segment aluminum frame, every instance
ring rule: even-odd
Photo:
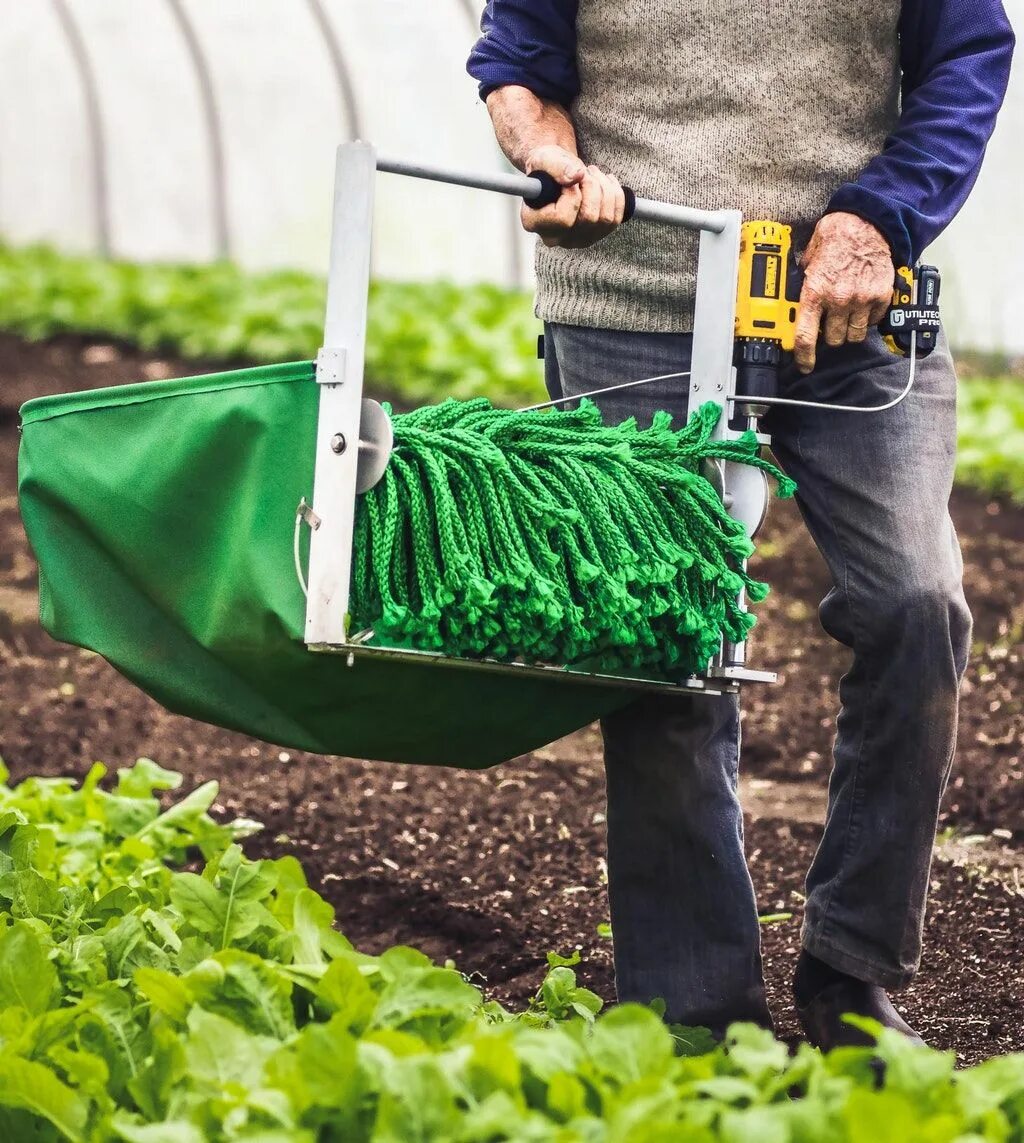
[[[310,535],[305,642],[311,646],[345,645],[347,636],[358,459],[359,428],[363,385],[376,163],[374,148],[364,143],[341,145],[337,153],[332,235],[325,322],[324,345],[317,356],[316,377],[320,393],[312,508],[319,522]]]
[[[458,659],[372,645],[372,633],[349,634],[349,604],[370,265],[376,171],[427,179],[527,198],[538,195],[541,183],[527,176],[508,174],[485,175],[379,158],[369,143],[346,143],[338,147],[324,343],[317,357],[316,378],[320,391],[311,520],[305,641],[310,650],[347,654],[351,666],[361,657],[414,658],[434,666],[484,670],[667,692],[720,694],[736,692],[742,682],[773,682],[775,674],[745,668],[745,645],[724,650],[706,674],[676,684],[633,675],[590,672],[577,668]],[[668,223],[701,232],[690,396],[691,404],[712,401],[723,408],[715,436],[722,439],[737,435],[728,425],[737,378],[733,364],[734,330],[742,215],[737,211],[708,211],[638,199],[634,217]]]

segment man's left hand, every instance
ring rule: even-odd
[[[795,341],[795,359],[800,372],[807,374],[815,368],[817,342],[823,325],[825,342],[836,348],[847,342],[863,342],[870,327],[881,321],[891,304],[895,277],[895,269],[888,243],[879,230],[859,216],[838,212],[824,216],[819,222],[801,260],[805,273],[800,312]]]

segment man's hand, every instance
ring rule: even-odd
[[[513,165],[526,172],[545,171],[565,190],[557,202],[539,210],[523,207],[522,222],[525,229],[540,236],[546,245],[579,248],[592,245],[606,237],[624,220],[625,195],[617,180],[594,166],[586,166],[578,156],[576,136],[568,111],[560,105],[540,98],[526,88],[510,85],[493,90],[487,97],[487,105],[499,144]]]
[[[802,259],[805,276],[800,302],[800,315],[795,338],[795,359],[800,372],[807,374],[815,368],[817,343],[823,322],[825,342],[832,347],[865,340],[869,327],[881,321],[891,304],[895,275],[895,269],[887,240],[873,225],[855,215],[839,212],[824,216],[819,222]]]
[[[540,236],[545,245],[576,249],[591,246],[605,238],[623,221],[625,210],[625,195],[617,179],[594,166],[587,166],[575,154],[563,147],[549,144],[536,148],[527,157],[526,174],[544,170],[564,188],[562,195],[555,203],[538,210],[524,205],[521,216],[524,229]]]

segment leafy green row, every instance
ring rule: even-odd
[[[140,347],[213,362],[239,360],[271,363],[312,358],[322,342],[325,283],[311,274],[293,271],[248,273],[229,263],[206,265],[134,264],[59,253],[48,247],[9,248],[0,244],[0,327],[34,340],[62,333],[92,334],[124,340]],[[535,343],[539,329],[526,295],[487,285],[463,288],[447,283],[377,283],[371,289],[367,355],[368,380],[409,402],[488,395],[507,404],[538,397],[542,390]]]
[[[137,265],[62,254],[43,246],[16,249],[0,245],[0,327],[37,340],[65,332],[113,337],[142,347],[211,362],[240,360],[266,362],[309,359],[321,344],[324,286],[320,279],[302,272],[247,273],[232,265]],[[371,384],[413,405],[450,397],[488,396],[498,404],[517,405],[539,398],[542,387],[534,350],[539,326],[531,314],[528,295],[487,285],[460,288],[449,283],[378,283],[372,287],[366,370]],[[982,490],[1024,499],[1024,388],[1019,382],[970,379],[961,383],[961,453],[957,479]]]
[[[760,1029],[737,1026],[726,1046],[711,1050],[699,1033],[673,1037],[654,1011],[627,1004],[600,1016],[598,998],[578,986],[570,962],[557,957],[530,1009],[516,1016],[488,1001],[452,967],[437,967],[412,949],[394,948],[378,957],[358,954],[334,927],[332,907],[310,889],[295,858],[250,862],[236,843],[254,824],[217,825],[208,814],[218,791],[211,782],[162,810],[158,795],[181,784],[179,777],[144,759],[103,790],[98,765],[78,788],[66,779],[29,779],[12,789],[0,784],[0,1139],[140,1143],[311,1143],[315,1141],[629,1143],[740,1141],[865,1143],[1024,1140],[1024,1057],[1000,1058],[954,1076],[952,1055],[915,1049],[890,1033],[876,1051],[887,1063],[885,1086],[876,1091],[869,1050],[846,1050],[824,1058],[806,1046],[793,1055]],[[199,872],[181,867],[203,859]]]
[[[1024,382],[1012,379],[973,379],[961,383],[958,412],[959,426],[959,446],[956,477],[960,482],[994,494],[1009,496],[1024,504]]]

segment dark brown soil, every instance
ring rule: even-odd
[[[368,951],[404,941],[480,975],[497,997],[521,1003],[539,983],[545,950],[582,950],[584,980],[609,1000],[613,994],[609,943],[597,934],[605,918],[603,804],[599,741],[593,728],[489,772],[477,773],[322,758],[290,752],[168,714],[91,654],[53,643],[32,620],[35,568],[18,521],[16,498],[17,406],[36,394],[201,371],[117,347],[71,339],[34,347],[0,334],[0,752],[16,779],[30,773],[81,774],[98,757],[113,767],[145,754],[183,772],[190,784],[213,776],[221,781],[221,810],[262,820],[267,829],[248,845],[254,855],[299,855],[316,887],[336,905],[342,930]],[[1003,845],[1001,878],[988,880],[941,857],[935,866],[925,961],[917,983],[899,999],[908,1016],[935,1045],[955,1048],[965,1062],[1023,1046],[1021,957],[1024,953],[1024,896],[1020,874],[1024,841],[1024,724],[1021,659],[1024,648],[1024,510],[958,492],[953,509],[965,552],[967,586],[977,625],[975,654],[966,685],[958,764],[944,810],[944,825],[960,834],[982,834]],[[803,791],[813,808],[827,779],[835,687],[845,656],[821,631],[814,611],[828,578],[791,505],[781,505],[762,543],[759,572],[775,584],[754,643],[754,660],[781,673],[779,687],[750,691],[745,701],[745,771],[756,780]],[[796,1035],[786,989],[799,935],[802,880],[819,831],[806,815],[754,803],[748,826],[748,855],[764,913],[793,915],[763,928],[767,974],[781,1033]]]

